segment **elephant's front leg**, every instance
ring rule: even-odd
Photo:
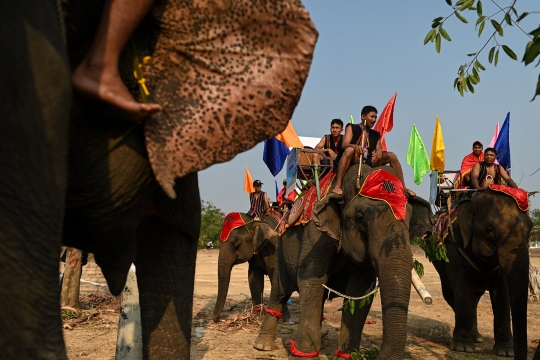
[[[473,353],[475,350],[474,339],[476,335],[476,302],[474,284],[474,279],[470,279],[471,275],[459,274],[455,274],[455,276],[451,279],[455,302],[454,308],[455,316],[455,326],[453,334],[453,343],[452,347],[454,351]],[[462,271],[454,269],[458,272]]]
[[[154,202],[159,214],[144,219],[138,229],[136,265],[137,281],[139,289],[144,359],[190,359],[190,348],[195,265],[200,224],[200,202],[197,186],[197,174],[193,174],[177,181],[176,189],[181,198],[170,200],[160,189],[154,197]]]
[[[264,274],[258,270],[254,264],[250,260],[248,271],[248,281],[252,298],[252,302],[254,309],[260,309],[260,306],[263,302],[264,280]]]
[[[341,329],[339,334],[337,355],[341,357],[345,357],[355,350],[360,349],[361,338],[364,324],[372,304],[373,297],[370,302],[361,308],[358,307],[360,300],[355,300],[355,310],[353,314],[350,305],[343,310],[342,316]],[[372,285],[374,285],[376,280],[376,275],[372,267],[361,269],[357,266],[351,267],[348,275],[349,277],[345,293],[352,297],[360,297],[365,295]]]
[[[492,351],[499,356],[514,356],[514,349],[511,329],[510,310],[510,303],[508,293],[508,288],[506,278],[503,272],[501,268],[494,275],[491,280],[489,289],[494,317],[494,335],[495,343]]]

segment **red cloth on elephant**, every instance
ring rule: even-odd
[[[293,205],[290,211],[284,215],[278,227],[279,234],[282,235],[288,227],[308,223],[312,218],[312,210],[313,206],[317,201],[317,191],[315,186],[313,186],[298,198]],[[332,184],[335,175],[333,171],[331,171],[319,181],[319,183],[321,198],[326,196]],[[289,224],[289,218],[295,223]]]
[[[348,359],[350,358],[350,354],[343,352],[338,349],[336,350],[335,350],[334,354],[339,357],[341,358]]]
[[[225,217],[223,226],[222,227],[220,235],[220,241],[223,242],[227,241],[228,238],[232,230],[234,229],[245,225],[245,223],[241,216],[239,212],[232,212],[234,213],[230,213]]]
[[[373,199],[385,201],[390,207],[396,220],[404,220],[406,217],[406,207],[407,199],[404,193],[403,183],[394,175],[386,170],[378,169],[371,173],[364,182],[359,192],[360,195]]]
[[[320,353],[320,349],[311,353],[305,353],[296,349],[294,340],[290,340],[290,350],[291,354],[297,357],[301,357],[312,358],[318,357],[319,353]]]
[[[440,243],[443,243],[445,238],[448,236],[449,231],[448,227],[449,223],[449,219],[452,218],[452,223],[453,223],[457,220],[457,216],[455,216],[458,208],[456,207],[450,211],[450,216],[449,215],[448,217],[448,213],[444,213],[439,216],[434,227],[433,233],[437,235]]]
[[[502,192],[512,197],[517,202],[518,208],[522,211],[527,211],[529,207],[528,195],[526,191],[522,189],[518,188],[513,188],[505,186],[493,184],[490,184],[489,187],[492,190]]]

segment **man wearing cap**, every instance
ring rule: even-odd
[[[281,209],[285,208],[285,206],[290,210],[292,206],[292,204],[296,198],[297,194],[296,190],[291,191],[288,196],[285,196],[287,187],[287,181],[285,178],[283,181],[283,186],[278,195],[277,200],[278,204]]]
[[[478,140],[473,143],[472,148],[472,152],[463,158],[460,171],[461,177],[461,181],[458,174],[455,184],[455,187],[464,189],[469,187],[471,184],[471,171],[475,163],[484,161],[483,144],[481,141]]]
[[[247,214],[247,215],[251,217],[255,220],[263,220],[266,212],[270,210],[269,199],[267,193],[261,191],[263,183],[259,180],[254,180],[253,184],[255,191],[250,194],[250,203],[251,207]]]

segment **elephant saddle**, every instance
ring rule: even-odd
[[[528,196],[527,192],[522,189],[518,188],[512,188],[505,186],[493,184],[490,184],[489,187],[492,190],[496,191],[501,192],[512,197],[516,201],[518,208],[522,211],[527,211],[529,207],[529,203]]]
[[[390,207],[396,220],[404,220],[406,217],[406,209],[407,199],[404,193],[403,184],[396,176],[389,172],[381,169],[378,169],[369,174],[365,180],[358,194],[372,199],[385,201]]]
[[[220,237],[220,241],[223,242],[227,241],[228,238],[232,230],[236,228],[241,227],[245,225],[245,223],[241,216],[242,215],[238,212],[232,212],[225,216],[224,223],[221,230]]]
[[[307,223],[312,219],[312,214],[313,206],[317,201],[317,191],[315,185],[299,197],[294,203],[290,211],[285,214],[279,223],[278,230],[279,234],[282,235],[288,227],[295,226]],[[332,184],[335,175],[333,171],[331,171],[321,179],[319,183],[321,198],[323,198],[328,192]]]
[[[433,233],[438,237],[440,244],[444,243],[445,238],[448,237],[450,218],[453,224],[457,219],[457,206],[450,211],[450,215],[448,215],[448,212],[442,213],[438,218],[434,227]]]

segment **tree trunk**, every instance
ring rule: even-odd
[[[79,297],[80,291],[80,281],[82,270],[81,262],[82,260],[82,251],[74,248],[67,248],[64,270],[64,278],[61,293],[61,307],[67,306],[80,309]]]

